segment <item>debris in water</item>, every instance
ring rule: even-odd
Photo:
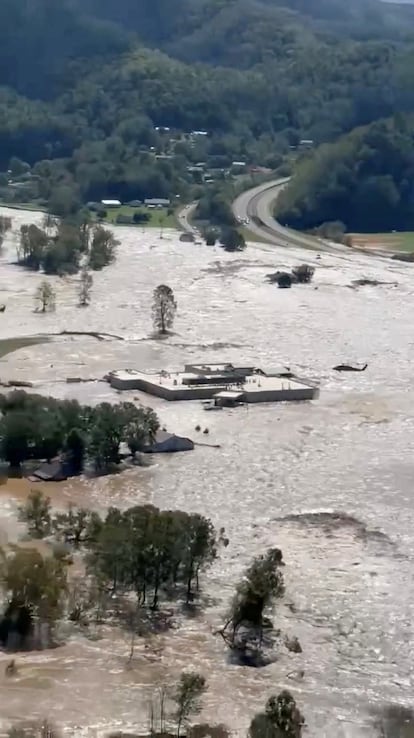
[[[366,363],[362,365],[354,364],[340,364],[333,367],[333,371],[334,370],[338,372],[362,372],[366,370],[368,366],[368,364]]]

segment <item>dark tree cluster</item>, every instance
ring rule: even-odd
[[[45,217],[44,228],[40,228],[34,224],[21,226],[17,257],[19,264],[36,271],[41,269],[47,274],[73,274],[79,270],[82,256],[91,269],[99,270],[111,263],[114,259],[117,242],[112,233],[100,225],[94,226],[81,215],[77,218],[69,220],[56,221],[50,216]]]
[[[276,283],[280,289],[290,288],[294,283],[309,284],[313,279],[315,268],[308,264],[302,264],[292,269],[291,273],[282,271],[277,271],[271,274],[269,274],[267,278],[270,283]]]
[[[138,605],[143,606],[147,604],[156,609],[162,592],[174,593],[181,598],[183,585],[187,603],[191,601],[198,590],[200,573],[213,562],[217,554],[216,533],[211,521],[198,514],[190,514],[180,511],[163,511],[151,505],[134,507],[124,511],[111,507],[104,519],[100,518],[98,514],[83,508],[70,507],[67,513],[53,513],[50,500],[41,491],[33,490],[20,510],[20,519],[27,524],[29,533],[36,539],[54,534],[59,540],[76,548],[86,548],[88,552],[87,560],[89,571],[107,591],[121,595],[131,592],[136,595]]]
[[[88,559],[90,571],[114,593],[134,592],[139,606],[150,602],[152,609],[157,607],[161,593],[166,591],[179,593],[178,585],[184,585],[186,600],[190,602],[199,586],[199,576],[202,570],[214,561],[217,547],[215,531],[211,521],[198,514],[190,514],[180,511],[161,511],[153,506],[133,507],[124,512],[112,507],[106,517],[96,528],[96,534],[89,546],[89,555]]]
[[[278,200],[277,205],[277,216],[285,223],[298,229],[313,229],[326,222],[341,221],[349,232],[377,232],[414,229],[414,217],[412,184],[414,173],[414,117],[410,115],[398,115],[388,121],[377,122],[353,132],[336,143],[324,145],[312,156],[297,167],[293,178]]]
[[[293,696],[288,690],[284,690],[277,696],[271,696],[266,703],[265,711],[257,714],[253,719],[250,725],[249,732],[249,738],[301,738],[305,720],[299,709]]]
[[[0,550],[0,589],[7,604],[0,622],[0,640],[5,647],[16,649],[33,645],[40,645],[33,640],[35,622],[48,626],[47,643],[41,644],[49,647],[53,633],[53,626],[64,613],[67,588],[67,560],[54,556],[44,556],[34,548],[24,548],[14,547],[10,550]]]
[[[222,632],[223,637],[232,649],[244,651],[248,648],[261,648],[264,630],[272,630],[272,624],[265,616],[265,610],[284,594],[284,580],[281,568],[284,564],[281,549],[268,549],[267,554],[256,557],[246,571],[244,576],[236,589],[236,593],[231,604],[229,615]]]
[[[17,391],[0,397],[0,458],[17,468],[24,462],[31,459],[45,459],[49,461],[60,454],[73,475],[82,471],[86,463],[90,462],[97,471],[105,470],[110,464],[117,464],[121,461],[120,446],[122,442],[128,443],[133,453],[155,436],[159,426],[157,415],[150,408],[138,407],[131,403],[121,403],[117,405],[102,403],[94,407],[81,405],[75,400],[61,400]]]

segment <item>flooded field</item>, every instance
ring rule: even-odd
[[[155,465],[96,480],[75,480],[46,488],[56,506],[64,507],[70,500],[102,510],[111,503],[122,507],[149,501],[163,508],[180,508],[208,515],[218,527],[224,526],[231,543],[204,580],[208,603],[202,615],[192,619],[177,616],[176,627],[149,645],[139,643],[131,670],[125,668],[130,646],[126,635],[103,629],[97,640],[69,632],[66,646],[50,652],[19,656],[21,671],[18,680],[6,683],[0,654],[1,716],[4,725],[25,716],[45,717],[67,727],[68,735],[102,736],[112,728],[146,728],[151,684],[169,681],[185,667],[202,671],[209,683],[202,719],[229,724],[235,734],[243,735],[254,712],[262,707],[268,695],[286,686],[293,691],[306,717],[309,738],[374,738],[373,714],[387,702],[411,706],[413,681],[414,511],[412,484],[414,475],[413,266],[345,251],[321,255],[254,244],[241,255],[230,255],[215,247],[181,243],[173,231],[160,234],[127,227],[116,229],[120,243],[116,264],[94,275],[93,302],[88,309],[77,308],[77,278],[52,279],[56,290],[56,313],[43,316],[33,312],[33,294],[42,277],[14,267],[15,246],[10,236],[0,259],[0,301],[8,307],[0,317],[0,339],[45,335],[51,340],[0,356],[0,380],[32,381],[40,392],[92,402],[119,397],[101,379],[110,369],[174,370],[186,363],[232,361],[265,367],[286,365],[321,384],[320,399],[312,403],[256,406],[206,414],[199,403],[168,403],[141,395],[141,400],[155,408],[168,429],[196,439],[195,425],[209,426],[208,442],[221,445],[220,449],[198,447],[191,453],[156,459]],[[286,564],[286,597],[273,618],[285,632],[299,636],[304,654],[294,656],[282,648],[277,662],[259,670],[230,665],[221,640],[215,636],[238,577],[252,557],[271,545],[282,548]],[[163,342],[152,338],[151,292],[161,281],[173,287],[179,307],[173,335]],[[21,533],[15,509],[28,490],[25,484],[13,481],[0,486],[1,540],[16,540]],[[316,265],[315,284],[280,290],[264,281],[267,273],[305,261]],[[338,374],[331,367],[344,362],[369,362],[366,372]],[[99,341],[90,337],[55,335],[63,331],[96,331],[119,337]],[[351,288],[351,281],[365,277],[392,284]],[[42,216],[12,212],[15,231],[24,222]],[[67,385],[67,376],[96,381]],[[303,679],[293,680],[287,674],[304,670]],[[136,392],[121,395],[128,400],[139,396]]]

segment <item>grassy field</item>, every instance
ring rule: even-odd
[[[402,251],[409,252],[414,251],[414,232],[396,232],[394,233],[360,234],[351,234],[353,245],[361,248],[387,250],[394,252]]]
[[[130,207],[132,206],[123,205],[119,207],[106,209],[107,215],[105,221],[112,224],[117,224],[117,218],[119,215],[132,217],[136,213],[146,213],[150,216],[150,220],[146,223],[142,223],[137,224],[137,227],[172,228],[177,228],[177,222],[174,214],[169,215],[166,209],[162,208]]]
[[[11,203],[4,201],[0,201],[0,206],[11,209],[18,210],[37,211],[46,212],[46,209],[44,205],[41,205],[34,202],[30,203]]]
[[[250,231],[248,226],[244,226],[240,229],[244,237],[246,242],[253,242],[260,243],[269,244],[269,242],[265,240],[267,239],[262,238],[252,231]]]

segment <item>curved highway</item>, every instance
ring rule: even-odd
[[[333,251],[344,250],[343,246],[339,244],[335,245],[318,238],[303,234],[285,227],[278,222],[273,216],[274,203],[282,190],[289,182],[289,178],[283,178],[262,184],[242,193],[233,203],[232,207],[235,217],[241,222],[246,222],[247,229],[258,237],[258,239],[269,244],[285,247],[291,246],[310,249]],[[198,231],[190,222],[198,203],[194,202],[187,205],[178,213],[178,221],[183,230],[198,235]]]
[[[248,221],[248,229],[262,240],[280,246],[291,246],[320,249],[322,245],[321,240],[284,227],[272,215],[273,206],[279,194],[289,181],[289,177],[262,184],[241,194],[233,203],[233,211],[236,218],[240,221]]]

